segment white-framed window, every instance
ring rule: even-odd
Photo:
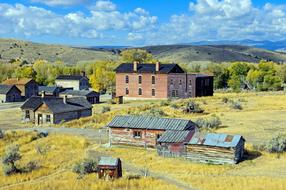
[[[128,95],[129,95],[129,89],[127,87],[125,90],[125,94]]]
[[[51,116],[50,115],[46,115],[46,122],[49,123],[51,122]]]
[[[31,111],[27,110],[25,112],[25,119],[30,119],[30,112]]]
[[[139,139],[142,138],[142,134],[141,131],[133,131],[133,138]]]
[[[129,76],[127,74],[125,77],[125,83],[127,83],[128,85],[129,81]]]
[[[152,76],[152,84],[155,84],[156,82],[156,77],[154,76]]]
[[[152,89],[152,96],[155,96],[156,94],[156,93],[155,89]]]
[[[138,77],[138,84],[142,84],[142,76],[140,74]]]

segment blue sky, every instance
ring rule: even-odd
[[[286,40],[286,2],[281,0],[166,0],[17,0],[2,0],[0,4],[0,37],[5,38],[15,38],[39,42],[87,46],[114,45],[126,45],[137,46],[161,44],[189,43],[189,42],[213,40],[240,40],[244,39],[261,40]]]

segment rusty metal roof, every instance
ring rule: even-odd
[[[188,144],[199,145],[213,146],[220,147],[230,148],[231,147],[236,147],[240,140],[242,139],[244,140],[242,136],[240,135],[232,135],[222,134],[210,133],[204,134],[200,133],[196,133],[191,139]]]
[[[197,125],[190,120],[179,119],[167,118],[150,117],[146,116],[115,116],[111,122],[107,125],[107,127],[128,128],[147,129],[168,130],[187,130],[196,126]]]
[[[100,157],[99,161],[98,166],[117,166],[118,164],[119,159],[118,158],[106,157]]]
[[[167,131],[163,133],[161,137],[157,140],[158,142],[171,143],[179,143],[186,142],[186,138],[187,138],[189,134],[193,132],[192,130],[186,130],[182,131]]]

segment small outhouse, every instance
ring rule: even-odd
[[[98,178],[101,179],[109,180],[116,179],[122,177],[122,168],[121,161],[119,158],[105,157],[101,157],[99,158],[98,169]]]

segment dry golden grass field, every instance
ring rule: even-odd
[[[275,133],[286,133],[286,92],[246,92],[244,93],[216,93],[214,97],[207,97],[184,100],[179,100],[168,102],[159,100],[149,101],[128,101],[122,105],[117,105],[105,103],[94,105],[94,116],[66,123],[54,127],[97,128],[104,127],[116,114],[143,114],[153,108],[158,108],[163,111],[166,117],[175,117],[195,120],[201,117],[209,117],[213,114],[217,115],[222,121],[222,127],[213,130],[214,132],[234,134],[240,134],[245,137],[247,144],[246,148],[248,155],[244,161],[236,165],[213,165],[194,163],[183,159],[158,157],[155,150],[129,147],[109,147],[92,144],[81,137],[52,134],[46,138],[30,141],[32,133],[14,133],[10,132],[6,140],[0,140],[0,156],[4,153],[4,147],[12,143],[20,144],[20,150],[23,157],[19,164],[24,164],[31,160],[37,160],[42,167],[30,173],[4,177],[0,166],[0,189],[98,189],[176,189],[167,182],[150,177],[130,180],[125,177],[134,173],[124,170],[124,178],[117,181],[109,182],[98,180],[95,174],[88,175],[81,179],[77,179],[77,175],[72,172],[72,164],[86,156],[87,149],[103,154],[121,158],[123,162],[142,170],[146,170],[159,176],[163,176],[174,179],[179,183],[186,184],[195,189],[204,190],[277,190],[286,190],[286,154],[273,154],[256,151],[253,145],[259,145],[270,139]],[[197,103],[206,111],[202,114],[185,114],[182,110],[188,101],[193,101]],[[10,127],[7,117],[16,118],[21,112],[17,109],[12,111],[0,111],[0,125],[5,122],[5,127]],[[47,146],[48,150],[46,155],[39,155],[34,148],[38,145]],[[232,108],[231,101],[240,101],[242,110]],[[26,127],[15,119],[10,123],[12,128],[16,125]],[[102,108],[108,106],[112,110],[101,114]],[[229,99],[228,103],[222,102],[225,98]]]

